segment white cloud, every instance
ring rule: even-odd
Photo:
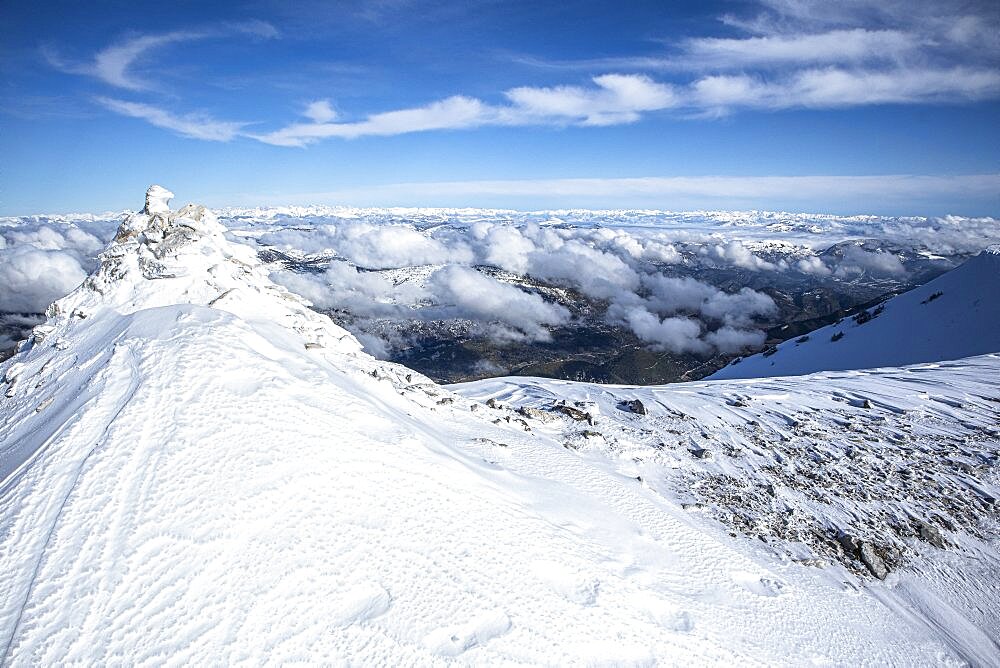
[[[345,310],[362,317],[405,317],[408,311],[428,300],[430,295],[418,285],[407,283],[394,284],[376,272],[359,271],[355,266],[343,261],[332,261],[322,274],[302,274],[288,271],[276,272],[271,277],[277,282],[307,299],[319,308]]]
[[[796,266],[801,272],[818,276],[826,276],[831,274],[831,270],[819,257],[811,256],[798,261]]]
[[[350,139],[365,136],[386,136],[433,130],[468,128],[484,124],[490,113],[489,108],[479,100],[462,96],[454,96],[425,106],[375,114],[362,121],[337,123],[317,120],[314,116],[310,116],[312,123],[295,123],[270,133],[251,136],[264,143],[280,146],[302,147],[325,138],[335,137]]]
[[[701,36],[665,44],[664,54],[550,63],[522,57],[520,63],[556,69],[616,69],[621,71],[699,73],[693,80],[674,86],[674,107],[696,116],[711,116],[741,109],[832,108],[884,104],[960,103],[995,98],[1000,94],[1000,74],[996,67],[1000,49],[1000,31],[996,30],[996,13],[989,5],[945,0],[941,2],[859,1],[824,3],[807,0],[766,0],[758,5],[764,10],[752,18],[724,16],[725,23],[747,34],[736,37]]]
[[[450,247],[438,240],[425,235],[407,225],[374,225],[361,223],[354,225],[344,226],[339,230],[337,251],[359,266],[376,269],[442,264],[451,262],[468,263],[472,258],[471,252],[462,244],[455,244]]]
[[[900,275],[905,273],[905,268],[897,255],[885,251],[870,252],[854,245],[846,249],[835,273],[838,276],[847,276],[869,272],[878,275]]]
[[[42,250],[26,245],[4,250],[0,267],[0,311],[23,313],[40,313],[52,302],[66,294],[82,282],[87,274],[72,253],[55,250]]]
[[[236,33],[240,33],[263,39],[276,39],[282,36],[280,31],[273,25],[265,21],[257,19],[251,19],[246,21],[230,22],[224,24],[224,28]]]
[[[700,338],[701,326],[698,321],[687,317],[668,317],[662,319],[641,307],[629,310],[624,314],[623,319],[640,340],[653,344],[653,349],[666,350],[676,353],[704,353],[710,351],[710,346]]]
[[[96,265],[95,255],[104,248],[107,238],[103,239],[73,224],[50,224],[30,221],[16,225],[0,227],[0,311],[28,313],[40,313],[52,302],[61,297],[77,286]],[[113,227],[107,226],[106,237],[113,233]]]
[[[269,132],[243,133],[244,124],[170,110],[155,104],[102,99],[106,107],[188,137],[217,141],[243,136],[276,146],[302,147],[330,138],[346,139],[493,126],[553,125],[606,126],[637,122],[652,113],[671,110],[678,119],[720,116],[745,109],[776,110],[796,108],[825,109],[887,104],[960,104],[1000,97],[1000,73],[996,66],[1000,43],[993,14],[986,8],[960,1],[920,2],[918,8],[897,0],[876,3],[862,0],[827,7],[813,1],[764,0],[756,18],[725,17],[726,23],[746,33],[742,36],[700,36],[666,45],[667,53],[556,64],[605,73],[591,77],[590,85],[568,84],[514,87],[496,94],[497,101],[458,94],[414,106],[352,116],[357,120],[342,120],[328,99],[308,103],[301,119]],[[135,72],[142,59],[151,52],[173,44],[240,33],[267,40],[280,35],[275,27],[258,19],[200,28],[137,36],[100,50],[88,63],[68,63],[52,50],[46,51],[51,64],[65,71],[90,76],[116,87],[138,92],[156,89],[156,75]],[[656,81],[648,73],[657,70],[673,71],[676,81]]]
[[[104,83],[116,87],[134,91],[151,90],[155,85],[129,71],[133,65],[148,51],[171,44],[200,39],[207,36],[204,32],[184,31],[177,31],[161,34],[139,36],[107,47],[96,54],[90,63],[71,63],[64,61],[53,49],[47,49],[43,52],[51,65],[65,72],[90,76],[98,79]]]
[[[711,285],[690,277],[675,277],[656,274],[649,274],[642,277],[642,285],[650,294],[645,300],[645,307],[664,316],[680,313],[698,315],[716,322],[732,326],[748,326],[756,316],[769,315],[776,311],[776,306],[771,297],[766,294],[745,288],[735,293],[727,293]]]
[[[459,319],[473,322],[475,332],[499,342],[549,339],[549,328],[570,323],[570,313],[564,306],[547,301],[539,295],[486,275],[473,266],[493,266],[573,291],[593,301],[607,303],[607,322],[623,325],[657,349],[688,353],[741,349],[761,337],[754,329],[756,317],[773,315],[776,307],[770,296],[746,288],[731,294],[696,279],[662,276],[658,268],[666,259],[673,263],[685,259],[675,246],[665,243],[662,233],[646,230],[631,231],[598,227],[548,227],[533,223],[519,225],[486,220],[466,226],[443,225],[425,233],[404,224],[345,220],[334,225],[320,225],[312,230],[288,229],[261,235],[259,242],[309,252],[335,253],[351,262],[334,261],[323,275],[278,272],[274,279],[321,307],[349,312],[353,329],[379,338],[370,344],[381,351],[410,344],[403,338],[394,341],[384,326],[385,321],[440,320]],[[356,264],[373,270],[442,265],[429,275],[421,270],[387,274],[356,269]],[[734,261],[749,262],[749,250]]]
[[[173,131],[182,136],[201,140],[225,142],[230,141],[241,134],[246,123],[219,120],[202,113],[191,113],[178,116],[159,108],[146,104],[125,101],[111,98],[100,97],[95,100],[110,110],[123,115],[144,120],[157,127]]]
[[[336,119],[337,115],[336,111],[332,108],[329,100],[318,100],[308,104],[304,112],[304,116],[316,123],[327,123]]]
[[[731,240],[725,244],[715,245],[710,252],[712,256],[727,263],[754,271],[766,270],[771,271],[777,270],[778,266],[773,263],[764,260],[755,255],[738,240]]]
[[[507,331],[502,333],[503,338],[522,339],[547,342],[551,337],[546,327],[568,323],[570,316],[569,311],[561,305],[545,302],[539,295],[529,293],[484,275],[471,268],[456,266],[450,266],[436,272],[431,279],[431,288],[436,300],[457,310],[460,317],[469,317],[484,321],[498,321],[517,330],[514,336],[507,336]]]
[[[680,262],[684,259],[674,245],[661,243],[654,241],[649,241],[643,246],[642,256],[644,259],[667,264],[675,264]]]
[[[385,136],[436,130],[463,129],[487,125],[570,124],[585,126],[598,126],[628,123],[640,120],[642,112],[666,109],[678,104],[672,88],[643,75],[608,74],[592,78],[595,86],[522,87],[511,89],[504,93],[510,105],[491,105],[479,99],[457,95],[422,106],[374,114],[361,121],[347,122],[333,122],[336,116],[327,101],[315,102],[308,106],[304,114],[311,122],[294,123],[273,132],[253,136],[264,143],[282,146],[304,146],[326,138],[334,137],[349,139],[365,136]]]
[[[133,91],[149,91],[157,86],[151,81],[134,73],[131,69],[149,52],[173,44],[200,40],[232,34],[245,34],[264,39],[276,38],[280,35],[274,26],[261,20],[250,20],[241,22],[230,22],[217,27],[171,31],[166,33],[139,35],[109,46],[96,53],[92,61],[83,63],[66,61],[52,48],[43,48],[43,54],[52,66],[65,72],[93,77],[108,85]]]
[[[736,69],[755,66],[805,64],[859,63],[869,61],[894,61],[923,47],[923,40],[914,34],[898,30],[872,30],[856,28],[809,34],[771,35],[742,38],[699,38],[688,40],[684,46],[685,63],[692,69]]]
[[[549,88],[521,87],[509,90],[504,94],[514,105],[502,110],[502,115],[512,123],[561,121],[593,126],[611,125],[634,122],[640,118],[640,112],[665,109],[676,105],[677,101],[671,87],[643,75],[607,74],[593,78],[596,88],[585,88],[577,86],[561,86]]]
[[[638,122],[645,113],[672,109],[695,115],[720,114],[739,109],[833,108],[893,103],[956,103],[995,98],[1000,92],[1000,71],[979,67],[897,67],[880,70],[832,67],[797,70],[789,74],[720,74],[704,76],[683,87],[671,86],[637,74],[610,74],[594,77],[595,86],[518,87],[504,93],[511,104],[495,106],[468,96],[456,95],[421,106],[372,114],[363,120],[338,122],[338,115],[328,100],[313,101],[302,111],[308,122],[297,122],[267,133],[244,133],[246,123],[218,120],[202,114],[179,115],[156,106],[101,97],[97,100],[115,112],[141,119],[184,136],[213,141],[225,141],[241,135],[275,146],[303,147],[328,138],[352,139],[367,136],[391,136],[419,132],[466,129],[484,126],[547,125],[607,126]]]
[[[515,273],[522,274],[527,273],[530,266],[530,254],[536,249],[533,241],[525,237],[518,228],[510,225],[497,225],[481,224],[483,231],[479,241],[485,249],[483,260],[486,264],[493,265]],[[478,231],[474,228],[470,231],[474,234]]]
[[[734,353],[746,350],[758,350],[764,343],[766,339],[765,333],[760,330],[739,329],[727,325],[705,335],[705,340],[721,352],[728,353]]]
[[[691,85],[690,101],[693,108],[724,110],[739,108],[781,109],[797,107],[828,108],[893,103],[961,102],[991,98],[1000,94],[1000,72],[992,69],[963,67],[943,68],[895,68],[887,70],[850,70],[832,67],[797,71],[790,75],[774,78],[746,75],[718,75],[701,78]]]

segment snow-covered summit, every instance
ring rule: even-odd
[[[920,363],[951,360],[1000,351],[1000,300],[996,296],[1000,290],[1000,245],[993,245],[954,269],[922,286],[895,297],[878,306],[799,338],[787,341],[772,349],[731,364],[709,377],[713,380],[799,375],[822,371],[894,367]]]
[[[279,321],[297,331],[309,346],[335,348],[341,352],[360,353],[361,345],[350,333],[309,309],[306,301],[272,282],[252,248],[227,240],[225,228],[211,211],[200,205],[189,204],[175,211],[169,209],[168,202],[174,194],[155,184],[147,191],[144,211],[128,215],[121,224],[113,241],[100,257],[100,266],[78,289],[51,305],[47,313],[49,320],[37,329],[42,334],[60,336],[77,322],[107,308],[123,315],[155,307],[182,304],[202,305],[229,312],[244,318]]]
[[[149,214],[169,214],[169,202],[175,196],[172,192],[161,186],[153,184],[147,189],[144,213]]]

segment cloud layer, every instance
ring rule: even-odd
[[[320,256],[327,264],[320,273],[277,271],[273,278],[322,308],[347,314],[355,332],[372,352],[385,356],[408,344],[408,333],[422,324],[448,322],[469,336],[487,338],[499,344],[548,341],[553,328],[577,326],[584,304],[607,323],[626,328],[651,349],[679,353],[732,353],[763,344],[762,325],[775,315],[775,304],[767,294],[746,288],[724,290],[694,276],[738,272],[746,283],[786,274],[805,281],[852,281],[862,276],[906,279],[906,270],[898,254],[883,249],[892,245],[946,255],[973,253],[1000,240],[1000,227],[995,219],[839,217],[810,214],[671,213],[652,211],[571,211],[528,214],[477,210],[317,210],[289,210],[222,210],[222,219],[243,231],[237,239],[303,256]],[[115,219],[0,219],[0,313],[36,314],[76,286],[89,272],[116,225]],[[817,253],[835,242],[863,238],[884,239],[879,246],[841,245],[832,253]],[[775,256],[775,243],[784,250]]]
[[[571,311],[552,295],[522,287],[522,276],[532,284],[570,289],[566,304],[583,305],[578,293],[590,303],[603,304],[606,322],[629,329],[652,349],[677,353],[731,353],[761,345],[764,339],[758,323],[777,312],[770,296],[747,288],[730,293],[684,274],[698,267],[735,268],[752,272],[798,271],[783,261],[770,263],[741,242],[703,232],[615,229],[567,226],[556,220],[518,224],[490,219],[464,225],[439,225],[423,231],[407,223],[342,222],[318,225],[313,229],[287,228],[266,233],[257,238],[260,244],[299,253],[337,256],[325,272],[318,274],[278,271],[274,279],[313,301],[316,306],[348,313],[358,334],[365,336],[370,348],[384,354],[392,347],[406,343],[385,335],[380,320],[465,320],[473,323],[470,334],[486,336],[499,343],[515,341],[548,341],[551,327],[574,325]]]

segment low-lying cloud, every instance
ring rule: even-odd
[[[547,341],[553,328],[575,326],[574,304],[597,304],[605,322],[627,329],[651,349],[676,353],[731,354],[763,345],[763,329],[777,314],[777,305],[767,293],[747,288],[725,290],[692,276],[705,269],[788,274],[795,280],[816,281],[852,280],[863,274],[905,280],[906,270],[900,256],[886,250],[848,245],[836,253],[817,255],[817,250],[801,244],[794,253],[775,256],[764,224],[738,226],[744,239],[725,238],[732,232],[717,222],[740,218],[741,214],[719,214],[716,223],[712,214],[676,214],[702,223],[666,225],[662,220],[674,214],[632,212],[621,221],[649,216],[649,226],[603,227],[593,222],[613,223],[622,213],[577,211],[552,213],[586,221],[582,225],[569,224],[551,214],[482,213],[479,220],[449,220],[446,211],[414,225],[393,214],[383,221],[336,219],[311,229],[287,228],[260,235],[258,243],[334,258],[323,274],[277,272],[274,279],[312,300],[318,307],[343,311],[358,335],[384,354],[409,343],[401,328],[388,332],[384,322],[459,320],[467,322],[469,335],[488,337],[500,344],[518,341]],[[985,241],[976,235],[990,225],[990,218],[964,226],[955,219],[906,219],[838,218],[807,215],[773,214],[783,228],[796,228],[799,242],[815,244],[819,229],[829,228],[827,244],[878,231],[883,238],[911,236],[910,248],[928,243],[968,252]],[[553,286],[570,292],[552,292]]]
[[[548,341],[555,329],[576,327],[582,317],[596,317],[630,331],[649,348],[676,353],[734,353],[763,344],[763,328],[776,316],[776,304],[768,294],[748,288],[722,289],[694,276],[735,270],[760,285],[787,273],[794,280],[817,282],[853,280],[862,275],[906,279],[902,257],[884,247],[923,248],[944,256],[974,252],[1000,240],[996,219],[988,218],[841,218],[808,214],[620,212],[567,211],[529,214],[489,211],[414,212],[369,210],[334,213],[317,209],[314,215],[288,219],[233,209],[230,223],[237,228],[250,214],[254,236],[243,241],[288,252],[293,257],[317,256],[299,271],[275,271],[274,279],[313,302],[317,308],[341,313],[369,350],[384,357],[409,344],[414,330],[428,323],[450,323],[469,336],[487,338],[499,344]],[[118,222],[84,217],[63,220],[33,217],[0,220],[0,315],[0,325],[8,323],[11,314],[37,314],[79,284],[91,270]],[[838,241],[875,237],[892,243],[838,246],[838,252],[820,252]],[[773,254],[774,239],[784,236],[784,254]]]
[[[607,322],[627,328],[652,349],[681,353],[736,352],[763,342],[757,322],[775,313],[775,304],[767,294],[745,288],[732,294],[692,277],[663,276],[664,269],[684,270],[684,265],[706,261],[712,266],[749,267],[756,271],[778,271],[788,267],[763,260],[738,242],[697,246],[711,251],[706,254],[689,248],[687,258],[663,232],[565,226],[557,219],[543,224],[482,221],[466,225],[441,225],[425,231],[403,224],[340,223],[320,226],[312,234],[299,230],[281,230],[262,235],[258,242],[300,252],[337,255],[327,270],[319,274],[276,272],[274,279],[312,300],[317,307],[348,312],[357,331],[371,337],[377,329],[371,320],[467,320],[474,323],[473,332],[501,343],[517,341],[548,341],[552,327],[572,326],[573,318],[569,306],[583,298],[603,306]],[[535,286],[552,286],[572,291],[563,297],[521,285],[524,276]],[[698,235],[678,232],[685,244]],[[388,351],[394,343],[385,339],[377,347]]]
[[[82,282],[95,265],[95,257],[105,245],[105,240],[73,224],[30,222],[19,226],[0,227],[0,312],[15,313],[41,313],[52,302],[66,294]]]
[[[882,251],[867,251],[861,248],[852,246],[846,249],[836,271],[837,276],[847,276],[859,274],[866,272],[878,275],[900,276],[905,273],[905,268],[897,255]]]

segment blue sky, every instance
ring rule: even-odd
[[[417,0],[362,2],[259,2],[248,3],[41,2],[0,4],[0,214],[100,210],[138,206],[148,183],[163,182],[183,199],[215,205],[306,204],[705,209],[757,208],[844,213],[1000,215],[1000,9],[992,2],[713,2],[428,2]]]

